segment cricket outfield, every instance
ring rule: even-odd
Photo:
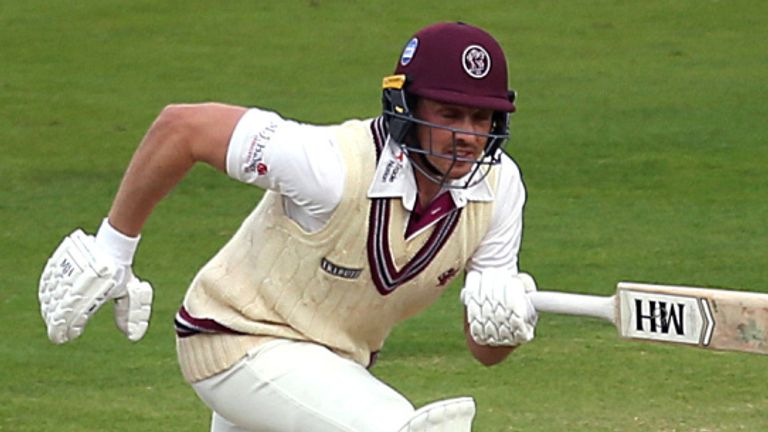
[[[132,344],[115,329],[108,310],[102,310],[77,341],[58,347],[48,341],[37,303],[37,282],[46,258],[63,236],[78,226],[92,233],[106,214],[130,156],[156,114],[168,103],[215,100],[274,109],[287,117],[322,123],[379,114],[381,77],[390,74],[404,42],[417,29],[433,21],[460,20],[486,27],[502,43],[510,63],[510,83],[520,94],[507,149],[521,166],[529,193],[520,268],[535,275],[542,289],[612,295],[619,280],[728,288],[767,292],[768,238],[768,125],[767,3],[759,0],[711,1],[688,0],[608,1],[360,1],[306,0],[245,2],[87,0],[78,2],[30,1],[0,3],[0,221],[0,313],[7,323],[0,328],[0,431],[207,431],[209,412],[181,377],[175,357],[172,317],[194,272],[227,240],[260,197],[260,192],[201,166],[158,207],[145,229],[135,265],[135,272],[155,285],[153,321],[145,340]],[[615,329],[595,319],[542,314],[536,339],[497,367],[485,368],[474,362],[464,346],[457,284],[432,309],[394,329],[373,372],[421,405],[440,398],[472,394],[478,402],[476,431],[768,431],[768,357],[618,340]]]

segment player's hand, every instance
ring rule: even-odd
[[[466,307],[470,333],[475,342],[481,345],[498,346],[516,346],[533,340],[538,316],[527,294],[536,290],[535,280],[525,272],[513,276],[508,271],[491,269],[481,272],[471,271],[467,274],[464,287],[461,292],[461,299]]]
[[[124,254],[115,253],[97,244],[95,238],[78,229],[64,239],[48,261],[41,275],[38,292],[42,317],[46,324],[49,338],[53,342],[59,344],[75,339],[82,334],[87,323],[100,307],[110,299],[115,299],[115,321],[119,329],[131,340],[139,340],[146,332],[151,311],[152,287],[146,282],[142,282],[134,276],[130,266],[133,250],[131,250],[129,259],[126,263]]]
[[[144,336],[148,328],[151,315],[151,309],[153,297],[153,289],[149,282],[138,280],[129,269],[129,276],[125,288],[124,295],[115,298],[114,311],[115,324],[126,337],[132,341],[138,341]]]

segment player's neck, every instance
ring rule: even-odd
[[[427,208],[442,191],[442,186],[434,181],[428,178],[422,173],[417,170],[414,172],[418,191],[417,196],[421,208]]]

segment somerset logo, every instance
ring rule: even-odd
[[[458,272],[458,270],[454,268],[449,269],[438,276],[438,286],[440,287],[444,286],[454,278],[454,277]]]
[[[469,45],[464,51],[462,55],[462,64],[466,73],[473,78],[478,79],[482,79],[489,74],[491,67],[491,58],[487,51],[482,47],[478,45]]]

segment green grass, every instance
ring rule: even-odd
[[[37,278],[46,258],[60,238],[78,225],[92,232],[107,212],[125,166],[153,117],[168,103],[213,100],[273,108],[288,117],[322,123],[378,114],[380,78],[392,70],[401,47],[414,30],[436,20],[462,20],[484,26],[499,38],[509,57],[512,86],[521,93],[509,150],[523,169],[529,192],[521,263],[544,288],[610,294],[618,280],[653,281],[763,291],[768,252],[767,79],[768,3],[760,1],[473,1],[238,1],[215,3],[199,1],[0,2],[0,275],[0,312],[7,323],[0,328],[0,431],[207,431],[208,411],[182,379],[176,364],[171,319],[194,272],[219,248],[258,200],[260,193],[201,166],[160,205],[146,227],[135,270],[157,287],[153,324],[145,340],[133,345],[119,335],[106,312],[99,314],[79,340],[61,347],[48,343],[36,301]],[[755,431],[768,429],[768,370],[765,357],[620,341],[611,327],[590,319],[543,315],[536,342],[522,348],[500,367],[482,368],[464,349],[456,285],[432,309],[394,329],[374,372],[420,405],[445,396],[472,394],[478,401],[477,431]]]

